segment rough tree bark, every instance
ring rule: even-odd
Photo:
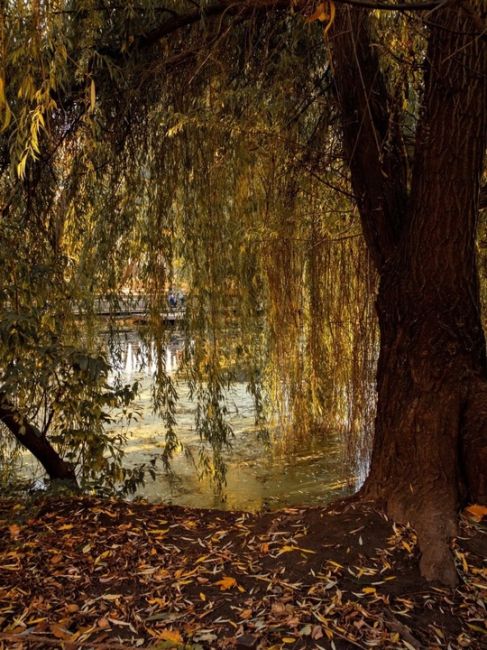
[[[9,430],[20,443],[33,454],[36,459],[42,464],[51,480],[63,480],[75,486],[78,484],[73,466],[62,459],[44,435],[32,424],[22,419],[15,408],[0,393],[0,420]]]
[[[456,533],[459,508],[468,501],[485,502],[487,498],[487,385],[485,344],[481,321],[475,246],[480,181],[487,138],[487,53],[478,33],[479,16],[485,25],[486,5],[480,2],[449,3],[428,15],[429,42],[425,66],[424,95],[417,133],[412,178],[408,188],[405,156],[371,34],[367,10],[339,7],[332,43],[338,101],[342,115],[344,146],[350,167],[352,184],[357,198],[365,238],[381,279],[377,305],[381,341],[377,378],[378,404],[370,474],[361,494],[379,500],[396,520],[414,524],[422,553],[421,570],[425,577],[454,585],[456,573],[447,540]]]

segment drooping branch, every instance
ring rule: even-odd
[[[417,11],[434,10],[451,1],[452,0],[435,0],[420,2],[401,2],[394,3],[382,1],[368,0],[335,0],[337,4],[353,6],[360,8],[390,11]]]
[[[121,60],[131,52],[147,48],[152,46],[162,39],[182,29],[195,24],[202,20],[219,16],[232,17],[236,16],[243,17],[254,15],[259,12],[268,13],[277,10],[289,10],[289,0],[246,0],[242,2],[224,0],[185,13],[175,14],[171,10],[172,15],[150,31],[139,36],[135,36],[123,52],[119,49],[111,47],[102,48],[98,53],[115,61]],[[354,6],[359,8],[392,11],[420,11],[435,10],[451,0],[434,0],[422,2],[398,3],[377,2],[373,0],[335,0],[337,5]],[[299,0],[292,5],[295,12],[306,12],[311,4],[305,0]]]

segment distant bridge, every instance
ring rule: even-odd
[[[111,300],[103,298],[95,300],[94,307],[94,313],[99,316],[119,318],[138,317],[144,318],[149,316],[148,302],[146,296],[118,296]],[[183,320],[185,316],[185,306],[180,304],[173,307],[168,305],[167,309],[161,312],[160,317],[166,322],[178,322]]]

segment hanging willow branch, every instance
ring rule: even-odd
[[[46,347],[83,345],[91,353],[104,354],[96,334],[95,301],[102,296],[116,305],[121,291],[146,294],[150,313],[143,334],[158,350],[153,398],[167,428],[166,461],[177,448],[174,415],[178,389],[164,367],[162,351],[169,337],[160,318],[169,288],[176,280],[187,288],[186,338],[194,352],[184,370],[197,403],[196,424],[202,440],[202,463],[221,483],[225,472],[224,455],[232,434],[226,420],[226,389],[236,379],[245,379],[255,399],[258,424],[265,421],[290,448],[305,437],[343,434],[353,470],[367,457],[374,414],[374,373],[377,351],[377,330],[373,305],[377,282],[362,239],[346,168],[323,34],[289,12],[288,2],[263,3],[211,4],[201,11],[188,2],[167,3],[167,13],[151,2],[139,2],[129,9],[107,2],[99,9],[88,1],[73,5],[56,0],[36,24],[28,2],[5,14],[7,55],[3,77],[8,81],[2,110],[12,112],[1,139],[2,161],[0,187],[6,218],[0,228],[2,259],[0,294],[3,308],[31,320],[46,339],[28,339],[32,367],[46,355]],[[66,427],[66,415],[75,409],[76,395],[65,381],[63,399],[52,402],[58,444],[79,459],[80,436]],[[412,27],[391,17],[376,27],[391,48],[403,29],[409,39],[422,39]],[[40,399],[39,385],[24,378],[16,403],[26,414]],[[0,356],[3,381],[27,347],[21,340],[15,351],[7,340]],[[20,231],[25,239],[14,262],[8,255]],[[50,378],[58,367],[45,368]],[[413,72],[400,82],[410,84]]]

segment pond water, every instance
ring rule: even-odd
[[[136,495],[151,500],[188,506],[246,510],[273,509],[292,505],[309,504],[319,505],[350,492],[343,447],[337,437],[300,441],[297,451],[289,450],[279,437],[279,431],[273,433],[268,444],[261,439],[254,425],[253,403],[244,383],[237,383],[227,395],[229,421],[235,434],[230,451],[225,454],[228,471],[224,499],[218,496],[207,478],[200,479],[191,456],[198,458],[199,438],[194,426],[194,403],[190,400],[188,388],[183,381],[178,381],[177,434],[186,451],[176,453],[172,465],[174,472],[172,477],[167,476],[160,462],[156,464],[156,480],[148,478]],[[146,362],[149,355],[135,332],[127,332],[119,365],[122,376],[126,381],[139,380],[141,387],[139,402],[143,415],[138,422],[131,424],[125,458],[127,468],[160,457],[164,444],[164,424],[153,414],[151,404],[151,379],[154,368]],[[183,343],[175,337],[166,349],[166,370],[176,372]]]

